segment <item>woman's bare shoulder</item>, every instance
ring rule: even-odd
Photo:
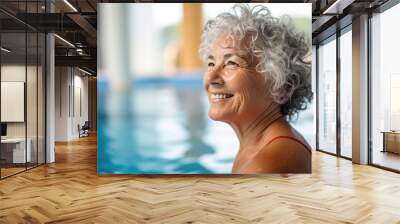
[[[245,168],[246,173],[311,173],[311,151],[302,144],[298,142],[291,139],[279,138],[270,143],[266,145],[254,155]]]

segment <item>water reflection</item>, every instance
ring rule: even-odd
[[[184,120],[182,124],[187,132],[188,136],[186,141],[188,144],[187,150],[184,152],[183,156],[188,162],[179,166],[176,171],[197,170],[202,173],[208,173],[212,172],[209,170],[199,162],[199,158],[205,155],[210,154],[215,154],[215,149],[211,145],[207,143],[203,140],[206,133],[207,118],[207,114],[205,112],[205,106],[202,100],[204,96],[201,86],[191,86],[184,88],[176,88],[176,94],[179,104],[180,109],[184,112]]]
[[[98,172],[103,174],[108,173],[209,173],[230,172],[226,169],[211,169],[201,160],[207,155],[216,154],[215,146],[204,140],[207,132],[208,120],[204,100],[204,95],[200,84],[185,86],[161,84],[148,84],[135,86],[134,90],[125,96],[106,92],[106,84],[102,83],[104,88],[99,87],[99,141]],[[122,106],[118,104],[124,104],[126,113],[116,113],[115,107]]]

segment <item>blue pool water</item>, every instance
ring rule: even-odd
[[[210,120],[207,115],[208,103],[202,88],[201,80],[194,80],[187,82],[169,82],[163,81],[152,81],[136,81],[133,90],[127,95],[117,95],[107,91],[107,84],[103,82],[98,82],[98,174],[190,174],[194,173],[209,174],[217,173],[221,174],[230,173],[233,161],[238,149],[239,144],[234,132],[227,124]],[[312,128],[312,121],[308,118],[306,127],[304,124],[297,125],[302,128]]]

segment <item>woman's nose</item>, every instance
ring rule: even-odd
[[[223,85],[224,84],[224,80],[221,74],[221,69],[217,68],[213,69],[215,70],[210,71],[207,73],[207,77],[209,82],[208,82],[211,87],[218,87]]]

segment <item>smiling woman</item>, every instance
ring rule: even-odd
[[[311,64],[307,60],[311,51],[311,42],[305,38],[303,33],[297,32],[288,16],[274,18],[265,6],[256,6],[252,8],[245,4],[238,4],[233,7],[233,13],[223,13],[206,23],[203,33],[200,53],[208,68],[204,78],[204,86],[210,102],[209,117],[214,120],[226,122],[234,129],[239,139],[240,147],[232,168],[232,173],[311,173],[311,148],[299,132],[292,128],[288,121],[301,110],[306,109],[307,103],[312,100],[311,81]]]

